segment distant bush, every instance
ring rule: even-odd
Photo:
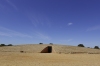
[[[12,44],[4,45],[6,44],[0,44],[0,47],[7,46],[14,46]]]
[[[24,51],[19,51],[22,53],[24,53]]]
[[[99,47],[97,46],[95,46],[94,49],[99,49]]]
[[[58,53],[61,54],[61,52]]]
[[[5,44],[1,44],[0,46],[2,47],[3,46],[7,46]]]
[[[89,48],[91,47],[86,47]]]
[[[14,46],[12,44],[8,44],[7,46]]]
[[[40,43],[38,44],[42,44],[44,43]]]
[[[78,47],[85,47],[83,44],[79,44]]]
[[[52,45],[54,44],[52,43],[48,43]]]

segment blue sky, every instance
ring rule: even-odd
[[[76,46],[81,43],[85,45],[85,46],[94,47],[95,45],[99,46],[100,44],[100,0],[0,0],[0,43],[10,44],[8,43],[17,44],[30,44],[37,43],[37,44],[41,42],[47,44],[45,43],[63,44],[70,45],[74,45]]]

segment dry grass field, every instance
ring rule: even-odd
[[[49,45],[20,45],[18,46],[2,47],[0,47],[0,66],[100,66],[100,54],[96,54],[95,53],[99,53],[100,51],[100,50],[93,49],[87,48],[82,48],[71,46],[54,45],[53,45],[56,52],[57,53],[39,53],[41,50],[47,46]],[[87,52],[87,53],[82,53],[71,54],[68,52],[72,52],[70,51],[75,52]],[[23,51],[21,50],[25,51],[25,53],[21,53],[20,51]],[[94,53],[94,54],[88,54],[88,51],[89,52]],[[59,53],[60,52],[62,53]]]
[[[55,45],[42,44],[44,45],[36,44],[27,44],[25,45],[19,45],[13,46],[9,46],[5,47],[7,46],[3,47],[0,47],[0,52],[16,52],[25,51],[27,53],[40,53],[45,47],[49,46],[53,46],[53,47],[57,54],[58,53],[62,53],[67,54],[75,52],[79,52],[88,53],[99,53],[100,55],[100,50],[96,49],[87,48],[74,46],[64,45],[59,45],[53,44]]]
[[[19,53],[15,52],[17,53],[9,52],[0,52],[0,66],[100,66],[100,55],[98,54],[62,54],[48,53]]]

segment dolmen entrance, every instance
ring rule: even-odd
[[[41,52],[42,53],[54,53],[55,51],[53,47],[52,46],[48,46],[44,48]]]

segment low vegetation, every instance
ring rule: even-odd
[[[50,43],[50,45],[53,45],[53,43]]]
[[[44,43],[40,43],[38,44],[42,44]]]
[[[79,44],[78,47],[85,47],[83,44]]]
[[[3,46],[7,46],[4,44],[0,44],[1,48]]]
[[[19,51],[22,53],[24,53],[24,51]]]
[[[99,49],[99,47],[97,46],[95,46],[94,49]]]
[[[8,44],[8,46],[14,46],[12,44]]]
[[[14,46],[11,44],[7,44],[9,45],[4,44],[0,44],[0,47],[9,46]]]

